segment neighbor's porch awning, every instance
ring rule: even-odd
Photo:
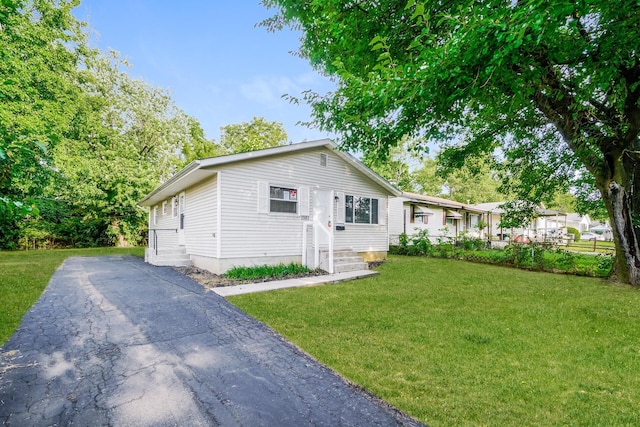
[[[414,215],[416,216],[420,216],[435,215],[434,211],[431,210],[424,206],[415,205],[414,208]]]
[[[463,217],[463,215],[458,212],[449,210],[447,210],[446,217],[449,218],[459,219]]]

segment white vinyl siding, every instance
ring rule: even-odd
[[[301,255],[302,222],[309,217],[304,214],[314,205],[304,206],[303,191],[312,194],[312,189],[334,190],[337,194],[355,194],[380,200],[387,198],[387,192],[328,149],[319,148],[303,152],[293,152],[281,156],[247,161],[220,167],[223,175],[220,198],[221,208],[221,252],[218,256],[223,258]],[[336,247],[347,247],[357,251],[387,251],[386,204],[379,204],[379,224],[353,226],[347,223],[344,231],[335,232]],[[264,212],[264,204],[259,197],[266,186],[290,186],[299,190],[298,215],[271,214],[267,215],[258,214],[254,206],[258,205],[258,212]],[[319,154],[327,154],[326,166],[320,166]],[[380,205],[385,207],[384,213]]]
[[[188,202],[185,207],[185,245],[188,253],[194,255],[213,257],[217,256],[217,204],[216,200],[217,194],[216,176],[186,190],[186,195]]]
[[[303,217],[309,217],[310,213],[310,191],[309,187],[303,186],[299,188],[299,215]]]
[[[269,186],[268,182],[262,181],[258,181],[257,186],[258,196],[257,198],[258,202],[258,206],[257,211],[264,214],[269,213]]]

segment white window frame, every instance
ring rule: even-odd
[[[158,224],[158,209],[159,209],[157,205],[153,207],[153,224],[154,226]]]
[[[345,212],[344,222],[349,224],[360,225],[381,225],[381,214],[380,209],[382,204],[380,198],[365,196],[359,196],[347,194],[344,198],[344,203],[342,206]],[[356,198],[361,200],[365,199],[369,200],[369,222],[360,222],[356,221]],[[350,213],[347,205],[351,201]],[[374,217],[374,204],[375,205],[375,219]],[[373,222],[374,218],[377,222]]]
[[[178,215],[179,201],[177,196],[175,196],[171,199],[172,209],[172,218],[176,218]]]
[[[272,214],[299,215],[300,207],[300,188],[296,186],[287,185],[269,184],[268,190],[269,200],[269,205],[268,212]],[[274,202],[284,202],[288,205],[295,205],[295,212],[288,211],[274,210]],[[283,197],[279,198],[272,195],[274,189],[279,189],[283,190]],[[295,197],[294,199],[290,197]]]
[[[162,202],[162,215],[164,216],[168,215],[168,204],[166,200]]]

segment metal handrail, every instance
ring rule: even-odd
[[[179,232],[177,228],[164,228],[166,229],[161,228],[157,228],[155,229],[149,229],[149,232],[153,232],[153,238],[149,240],[151,241],[149,242],[153,241],[153,249],[155,250],[155,254],[157,257],[158,253],[158,231],[174,231],[175,233]]]

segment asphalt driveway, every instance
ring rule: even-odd
[[[306,425],[323,426],[353,425],[364,426],[423,425],[347,382],[330,370],[296,348],[263,324],[246,315],[219,296],[169,268],[151,266],[134,257],[111,256],[94,258],[70,257],[54,275],[41,298],[27,314],[18,330],[0,350],[0,423],[13,426],[89,425],[138,426],[302,426]]]

